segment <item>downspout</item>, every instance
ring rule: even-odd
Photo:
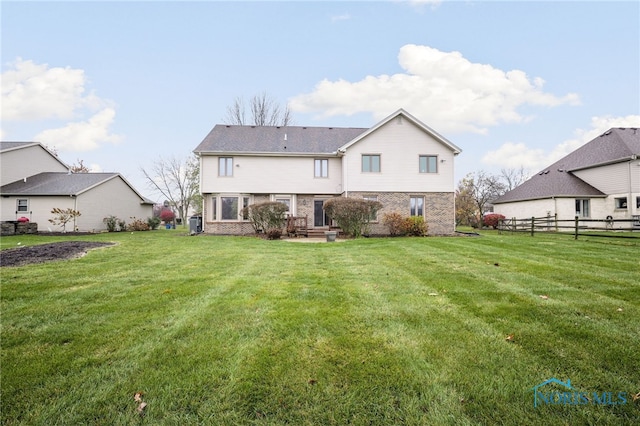
[[[74,210],[77,211],[78,211],[77,206],[77,196],[75,196],[72,194],[69,196],[72,197],[74,200]],[[75,233],[76,229],[76,216],[74,216],[73,225],[73,230]]]
[[[632,211],[634,203],[632,197],[633,192],[632,191],[632,168],[633,160],[634,160],[636,156],[634,154],[628,164],[629,184],[628,190],[629,190],[628,194],[627,203],[627,209],[626,218],[631,218],[632,216]],[[640,163],[637,164],[640,166]]]
[[[338,156],[340,159],[343,172],[343,183],[342,181],[343,185],[342,187],[344,194],[345,197],[348,198],[348,168],[345,163],[344,158],[344,153],[339,150],[338,151]]]

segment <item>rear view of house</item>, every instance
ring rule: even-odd
[[[217,234],[247,234],[254,231],[241,212],[243,207],[265,201],[278,201],[287,204],[289,216],[307,216],[309,227],[317,230],[328,229],[330,222],[323,209],[323,203],[334,196],[355,197],[379,201],[383,207],[371,224],[371,234],[386,234],[381,218],[386,213],[396,212],[406,216],[421,216],[427,221],[430,235],[446,235],[454,233],[454,157],[461,152],[459,148],[404,110],[398,110],[371,128],[304,127],[298,126],[246,126],[216,125],[194,151],[200,157],[201,177],[200,187],[204,199],[203,214],[205,232]]]

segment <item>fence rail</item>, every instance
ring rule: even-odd
[[[579,235],[601,236],[606,237],[608,236],[640,238],[640,215],[635,215],[630,219],[614,219],[610,216],[604,219],[595,219],[583,218],[576,216],[572,219],[558,219],[557,214],[553,216],[522,218],[500,219],[498,225],[499,233],[508,232],[526,232],[534,236],[536,232],[572,232],[576,240]],[[613,235],[608,233],[592,234],[601,231],[630,231],[633,235]],[[637,231],[638,235],[634,235]]]

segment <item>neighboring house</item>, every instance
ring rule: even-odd
[[[454,203],[454,157],[462,151],[458,147],[405,111],[401,109],[370,128],[303,127],[299,126],[250,126],[216,125],[194,151],[200,158],[201,181],[200,186],[204,200],[203,212],[204,232],[218,234],[247,234],[253,232],[251,225],[242,215],[242,208],[251,204],[267,201],[281,201],[289,206],[288,215],[308,217],[308,227],[318,230],[327,229],[330,223],[323,210],[323,201],[339,196],[362,198],[379,201],[384,206],[371,225],[371,235],[388,233],[382,222],[384,213],[397,212],[405,216],[421,216],[426,219],[429,235],[448,235],[454,233],[455,212]]]
[[[507,217],[523,218],[553,216],[557,214],[560,220],[572,219],[576,216],[583,218],[600,219],[632,219],[640,214],[640,130],[636,128],[612,128],[538,173],[521,185],[508,192],[494,201],[494,211]],[[622,224],[618,227],[629,227],[631,224]]]
[[[113,215],[129,223],[132,217],[145,220],[152,215],[153,202],[142,196],[119,173],[70,173],[67,166],[39,143],[0,142],[0,163],[2,170],[2,179],[0,183],[1,221],[15,221],[21,217],[26,217],[32,222],[36,222],[40,231],[48,229],[58,232],[62,228],[54,226],[48,222],[54,216],[50,213],[53,208],[70,209],[78,210],[82,214],[72,223],[67,224],[66,231],[99,231],[107,229],[103,218]]]

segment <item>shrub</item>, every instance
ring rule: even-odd
[[[117,230],[122,231],[126,231],[127,229],[127,225],[125,220],[118,220],[118,225],[119,229]]]
[[[422,216],[413,216],[405,218],[405,234],[411,236],[425,236],[428,230],[426,222]]]
[[[335,221],[345,234],[350,235],[356,238],[366,233],[371,217],[374,217],[377,212],[382,206],[381,202],[354,198],[339,197],[335,197],[324,202],[324,208],[328,216]]]
[[[406,218],[401,215],[402,214],[395,212],[390,213],[384,213],[382,222],[384,226],[386,226],[391,236],[400,236],[405,235],[405,227],[406,229],[405,220]]]
[[[51,212],[55,216],[51,219],[49,219],[49,222],[54,225],[62,225],[63,232],[66,232],[66,225],[71,221],[75,220],[75,218],[81,216],[80,212],[70,208],[64,209],[56,208],[52,208]]]
[[[250,220],[255,232],[265,232],[275,229],[282,229],[285,221],[285,212],[289,209],[286,204],[278,202],[265,202],[261,203],[253,204],[242,209],[242,215]]]
[[[130,231],[147,231],[151,229],[147,222],[143,221],[143,220],[132,217],[132,221],[128,226],[127,230]]]
[[[505,216],[504,215],[492,213],[493,214],[488,214],[484,216],[483,221],[484,225],[487,226],[493,227],[493,229],[497,229],[500,219],[504,220]]]
[[[383,215],[383,224],[388,228],[390,236],[425,236],[427,233],[428,227],[423,217],[417,216],[407,217],[395,212]]]
[[[150,230],[156,230],[160,224],[161,220],[159,217],[154,217],[149,217],[147,220],[147,224]]]
[[[280,239],[280,238],[282,234],[282,229],[278,228],[272,228],[267,231],[266,235],[268,240],[275,240]]]
[[[111,215],[103,219],[103,221],[106,225],[108,232],[114,232],[116,231],[117,223],[118,220],[116,216]]]
[[[173,221],[176,217],[174,212],[171,210],[166,208],[161,211],[159,216],[161,220],[165,222],[165,223],[169,223]]]

